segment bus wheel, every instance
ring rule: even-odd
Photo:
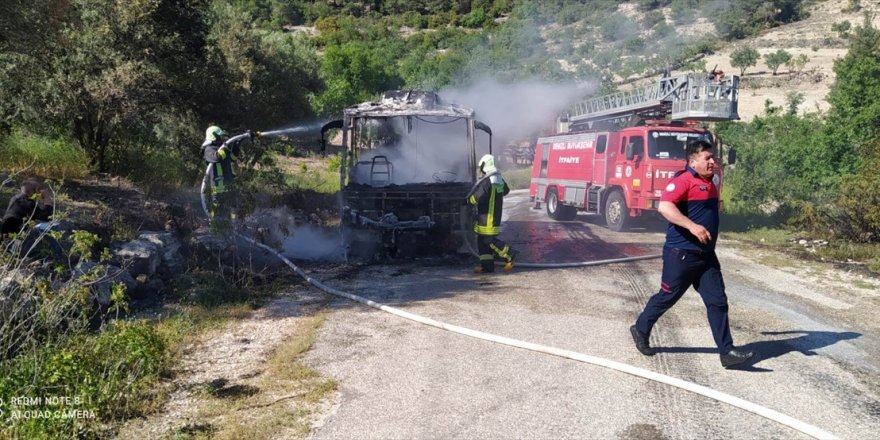
[[[629,222],[629,217],[628,208],[621,192],[619,191],[613,191],[606,200],[605,207],[605,218],[608,228],[613,231],[617,232],[625,230]]]

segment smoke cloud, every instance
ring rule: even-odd
[[[290,258],[304,260],[336,261],[339,262],[344,260],[343,246],[340,237],[338,233],[329,232],[313,226],[305,224],[294,229],[290,236],[285,239],[282,245],[282,253],[285,257]]]
[[[468,166],[469,153],[466,120],[459,118],[423,116],[394,117],[386,121],[384,125],[375,127],[379,134],[381,144],[371,150],[363,150],[354,169],[352,177],[355,182],[373,186],[383,186],[388,184],[470,182],[471,171]]]
[[[248,229],[255,231],[258,239],[265,244],[274,248],[281,248],[281,253],[288,258],[304,260],[339,261],[344,260],[343,246],[338,232],[329,232],[306,223],[302,213],[292,210],[285,206],[271,208],[259,208],[246,218],[245,222]]]
[[[530,137],[539,132],[554,129],[557,116],[572,104],[592,94],[597,88],[597,82],[588,82],[579,86],[574,83],[553,83],[537,80],[530,80],[511,83],[503,83],[488,77],[479,80],[465,88],[456,88],[440,91],[441,97],[449,102],[454,102],[475,109],[477,118],[491,127],[494,135],[493,143],[497,146],[512,141]]]

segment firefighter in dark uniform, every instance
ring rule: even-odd
[[[488,153],[482,157],[478,163],[478,171],[484,175],[475,185],[467,197],[467,203],[476,206],[477,215],[474,230],[477,235],[478,250],[480,255],[480,265],[473,270],[477,273],[489,273],[494,272],[494,260],[496,254],[507,262],[503,269],[507,271],[512,269],[517,252],[504,242],[497,238],[501,231],[500,225],[502,216],[503,199],[510,191],[508,186],[494,164],[494,157]]]
[[[209,176],[211,187],[211,217],[228,219],[234,217],[235,194],[233,188],[235,176],[232,169],[232,164],[240,153],[240,144],[236,141],[232,146],[225,143],[227,138],[224,130],[217,126],[211,126],[206,131],[206,137],[202,145],[204,158],[207,163],[212,164]]]
[[[658,210],[669,222],[663,253],[663,266],[659,292],[650,297],[644,309],[630,330],[637,349],[643,354],[649,356],[654,354],[648,342],[652,328],[659,318],[678,301],[687,289],[693,285],[702,298],[707,310],[708,319],[714,339],[719,351],[722,367],[729,368],[748,362],[755,354],[734,348],[728,321],[728,303],[720,265],[714,250],[719,230],[719,195],[717,187],[720,178],[714,173],[716,164],[711,143],[697,140],[688,144],[686,150],[688,165],[668,184],[661,198]]]

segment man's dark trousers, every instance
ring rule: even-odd
[[[660,317],[677,302],[692,284],[701,296],[707,309],[708,319],[715,342],[721,354],[729,352],[733,347],[728,318],[728,304],[719,262],[714,251],[687,250],[663,247],[663,265],[660,291],[651,297],[636,322],[636,329],[644,335],[649,335],[653,326]]]

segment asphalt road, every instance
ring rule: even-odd
[[[692,290],[656,324],[651,342],[660,353],[646,358],[634,349],[628,328],[659,283],[660,260],[567,269],[520,270],[489,275],[472,274],[468,265],[419,260],[372,266],[327,283],[355,294],[437,320],[490,333],[614,360],[703,385],[775,410],[847,439],[875,438],[880,431],[880,326],[874,320],[880,305],[879,289],[854,286],[850,280],[833,274],[779,270],[759,265],[756,251],[732,248],[723,241],[718,247],[729,298],[732,333],[736,344],[759,352],[755,364],[740,371],[721,368],[699,295]],[[322,374],[338,380],[339,391],[310,434],[314,439],[591,438],[677,439],[682,438],[808,438],[801,433],[755,414],[679,389],[601,367],[475,339],[413,322],[342,299],[332,302],[332,310],[305,361]],[[654,229],[614,234],[587,216],[563,223],[551,221],[543,211],[533,210],[522,192],[508,197],[504,238],[523,251],[523,261],[546,262],[579,261],[659,253],[664,235]]]

